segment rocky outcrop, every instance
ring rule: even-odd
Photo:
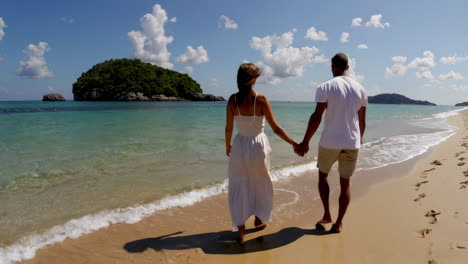
[[[225,101],[225,99],[221,96],[217,96],[210,94],[197,93],[193,92],[188,92],[186,96],[186,99],[193,101]]]
[[[184,99],[179,97],[168,97],[162,94],[158,95],[153,95],[151,98],[151,100],[156,101],[188,101]]]
[[[118,96],[117,100],[122,101],[147,101],[151,100],[149,98],[145,96],[141,93],[140,92],[136,93],[132,91],[133,92],[129,92],[125,94],[123,94]]]
[[[66,100],[63,95],[56,93],[52,93],[54,94],[49,94],[43,95],[43,97],[42,101],[66,101]]]
[[[421,105],[431,105],[435,106],[436,104],[426,101],[414,100],[406,97],[402,95],[393,93],[394,94],[381,94],[374,96],[369,96],[368,98],[368,102],[372,104],[402,104]]]
[[[455,104],[455,106],[468,106],[468,102],[463,102],[461,103]]]

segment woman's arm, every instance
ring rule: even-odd
[[[275,134],[288,143],[294,146],[298,145],[294,142],[294,141],[295,140],[291,139],[279,124],[276,120],[274,114],[273,114],[271,106],[268,100],[265,96],[262,96],[263,105],[263,109],[265,117],[270,126]]]
[[[228,103],[226,109],[226,119],[225,134],[226,154],[228,156],[230,156],[231,148],[231,141],[233,130],[234,116],[232,111],[232,107],[234,103],[234,95],[233,95],[229,98]]]

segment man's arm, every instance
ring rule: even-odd
[[[367,107],[363,106],[358,110],[359,124],[361,140],[361,145],[363,142],[363,137],[366,126],[366,108]]]
[[[303,153],[303,154],[307,153],[309,149],[309,143],[312,137],[315,133],[319,126],[321,122],[322,116],[327,106],[327,102],[321,102],[317,103],[316,108],[314,112],[310,117],[308,124],[308,127],[306,132],[302,144],[301,142],[301,146]]]

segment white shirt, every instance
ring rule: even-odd
[[[324,130],[323,130],[319,144],[325,148],[340,149],[360,149],[360,133],[358,111],[362,106],[367,106],[367,95],[363,87],[356,81],[350,77],[344,76],[338,76],[317,86],[315,102],[322,102],[327,104]]]

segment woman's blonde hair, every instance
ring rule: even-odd
[[[255,83],[256,79],[261,75],[262,71],[262,70],[255,65],[251,63],[245,63],[241,64],[238,70],[237,77],[237,84],[239,91],[238,95],[236,99],[238,104],[243,102],[252,88]]]

